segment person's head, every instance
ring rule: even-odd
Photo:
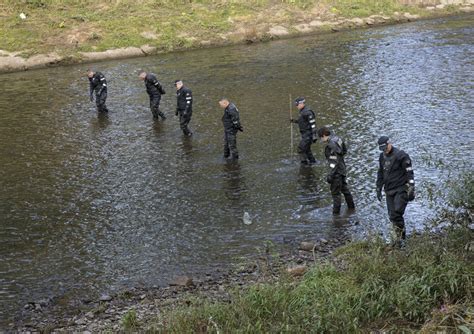
[[[181,89],[183,87],[183,83],[182,80],[175,80],[175,84],[174,84],[177,90]]]
[[[224,109],[228,107],[230,103],[228,99],[226,98],[221,98],[219,101],[219,103],[220,107]]]
[[[327,142],[329,139],[331,134],[330,130],[326,127],[323,127],[317,130],[319,131],[317,132],[318,136],[323,142]]]
[[[145,71],[141,71],[139,74],[139,78],[142,80],[145,80],[147,73]]]
[[[392,144],[391,144],[388,136],[381,136],[378,140],[379,150],[385,153],[386,154],[390,153],[390,152],[392,149]]]
[[[296,106],[298,110],[302,110],[305,106],[305,98],[303,97],[299,97],[295,99],[295,106]]]
[[[95,74],[93,70],[92,69],[88,69],[87,72],[87,74],[88,78],[92,78],[94,75]]]

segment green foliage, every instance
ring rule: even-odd
[[[328,0],[327,3],[331,5],[332,12],[341,15],[345,17],[366,17],[375,14],[390,14],[396,11],[403,11],[404,9],[397,0],[386,0],[382,1],[370,0],[355,0],[351,1],[343,0]]]
[[[247,291],[234,293],[232,304],[203,304],[193,308],[185,308],[166,314],[155,330],[159,332],[254,332],[358,332],[364,329],[399,328],[403,327],[407,329],[419,328],[432,317],[432,312],[443,312],[443,305],[456,305],[458,315],[473,307],[472,300],[474,288],[474,266],[471,254],[467,253],[464,247],[473,237],[472,231],[459,229],[442,236],[419,236],[409,240],[406,250],[395,250],[388,247],[380,240],[355,243],[339,250],[335,261],[342,269],[327,263],[315,266],[299,284],[282,278],[277,284],[260,284],[250,287]],[[467,319],[462,317],[450,317],[452,326],[467,326]],[[446,322],[444,317],[431,324],[433,328]]]
[[[127,313],[124,314],[121,320],[122,327],[126,330],[132,330],[138,328],[138,321],[137,317],[136,312],[134,309],[130,309]]]

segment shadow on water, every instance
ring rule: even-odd
[[[1,75],[0,90],[0,328],[6,327],[26,302],[51,297],[59,298],[66,308],[78,298],[94,298],[104,291],[140,284],[146,286],[164,284],[176,274],[197,273],[229,265],[235,257],[249,257],[268,240],[281,244],[302,239],[331,238],[349,234],[385,233],[388,222],[385,206],[376,201],[374,190],[378,153],[375,139],[383,133],[389,135],[396,146],[408,152],[414,161],[418,198],[408,206],[406,217],[409,230],[419,229],[432,214],[427,188],[441,185],[449,170],[458,172],[472,168],[474,133],[471,128],[474,122],[472,92],[474,45],[473,17],[469,16],[267,43],[180,53],[160,56],[98,63],[95,67],[107,76],[109,92],[107,104],[111,111],[106,117],[95,113],[95,106],[88,101],[88,83],[81,65]],[[294,97],[303,95],[315,112],[318,126],[329,125],[347,142],[348,181],[358,209],[356,215],[333,218],[325,163],[302,169],[295,157],[289,158],[288,94]],[[194,100],[191,127],[194,137],[184,138],[175,114],[175,93],[163,95],[161,106],[168,117],[166,121],[153,122],[144,86],[133,73],[143,68],[156,73],[169,92],[176,77],[182,78],[193,91]],[[222,111],[216,102],[223,96],[229,97],[239,107],[244,132],[237,135],[240,163],[230,164],[222,160]],[[318,161],[324,161],[322,144],[316,143],[312,149]],[[432,159],[450,162],[434,165]]]
[[[98,113],[96,122],[92,122],[93,127],[98,131],[106,129],[111,123],[111,120],[108,113]]]
[[[324,191],[320,185],[320,182],[313,168],[306,166],[300,166],[299,170],[298,179],[298,185],[300,186],[298,190],[299,195],[298,197],[301,205],[305,206],[309,206],[309,210],[312,210],[316,207],[320,206],[319,196],[319,192]]]
[[[240,162],[236,161],[226,161],[223,165],[223,175],[222,179],[223,183],[223,188],[225,193],[225,197],[231,201],[229,204],[241,210],[236,213],[240,213],[245,207],[245,195],[246,191],[245,181],[242,176]]]

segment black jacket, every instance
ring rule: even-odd
[[[179,90],[178,89],[176,94],[177,98],[177,110],[189,112],[192,111],[192,102],[193,104],[192,91],[188,88],[183,86]]]
[[[165,94],[165,90],[163,88],[161,84],[157,79],[155,75],[151,73],[148,73],[145,78],[144,83],[145,81],[146,90],[148,94],[150,97],[155,96],[160,96],[164,94]]]
[[[379,166],[376,185],[378,190],[382,190],[383,187],[386,193],[389,192],[394,192],[405,189],[407,184],[414,186],[414,174],[411,160],[408,154],[403,151],[393,147],[389,154],[381,153],[379,159]]]
[[[330,136],[328,143],[325,148],[325,156],[328,161],[330,170],[329,169],[329,174],[330,178],[341,175],[342,176],[346,176],[346,167],[344,159],[344,155],[348,152],[345,144],[342,139],[336,136]]]
[[[240,120],[239,116],[239,112],[235,105],[231,103],[225,108],[222,120],[224,127],[224,129],[227,131],[237,130],[241,128]]]
[[[314,112],[310,109],[305,106],[304,108],[300,110],[300,115],[297,121],[301,135],[304,136],[312,135],[314,141],[317,137],[317,132],[315,116]]]
[[[104,75],[100,72],[95,72],[92,78],[89,78],[90,84],[90,94],[91,96],[95,90],[96,95],[100,95],[103,91],[107,91],[107,83]]]

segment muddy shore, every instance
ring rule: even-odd
[[[17,332],[75,332],[92,333],[106,331],[116,332],[122,330],[124,316],[131,311],[136,314],[137,321],[141,324],[148,324],[156,322],[162,312],[180,306],[189,306],[202,299],[219,302],[231,302],[231,293],[237,289],[242,292],[247,287],[257,283],[272,283],[286,276],[297,281],[311,266],[319,263],[332,260],[331,256],[335,249],[351,241],[347,236],[342,235],[332,240],[321,239],[314,241],[301,241],[293,240],[283,247],[274,248],[266,245],[260,254],[257,254],[246,262],[238,264],[233,268],[224,268],[205,273],[195,277],[187,276],[179,276],[170,282],[168,286],[160,287],[135,287],[112,294],[103,294],[96,300],[79,300],[69,301],[67,305],[58,298],[31,302],[25,305],[21,316],[11,327]],[[358,224],[358,221],[351,221],[352,224]]]

